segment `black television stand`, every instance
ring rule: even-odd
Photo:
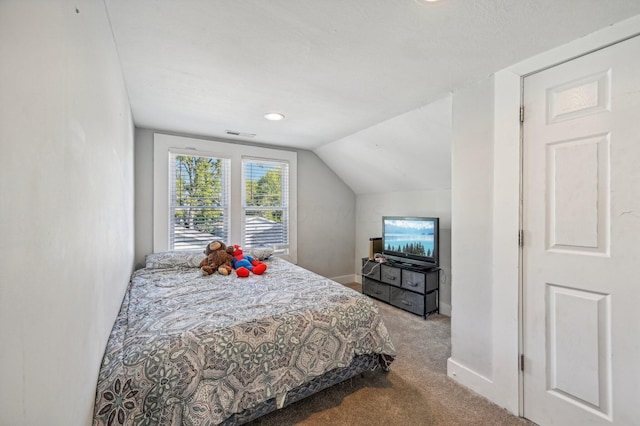
[[[400,261],[396,260],[387,260],[381,263],[385,263],[390,266],[400,268],[412,270],[416,270],[420,271],[427,272],[433,269],[439,269],[434,266],[429,266],[417,265],[413,263]]]
[[[362,262],[362,292],[370,296],[402,309],[427,318],[430,313],[439,312],[439,268],[435,267],[416,266],[399,262],[376,262],[363,257]]]

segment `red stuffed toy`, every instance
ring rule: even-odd
[[[248,277],[252,271],[256,275],[262,275],[267,269],[267,265],[263,263],[248,255],[244,255],[242,250],[239,245],[234,245],[232,265],[235,270],[238,277]]]

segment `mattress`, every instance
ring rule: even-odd
[[[243,278],[218,275],[203,276],[198,268],[164,262],[134,272],[108,342],[98,379],[93,425],[128,424],[170,425],[239,424],[281,407],[366,369],[388,370],[396,352],[376,305],[367,297],[347,287],[279,258],[267,259],[268,272]]]

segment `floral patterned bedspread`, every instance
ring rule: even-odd
[[[271,258],[266,273],[245,278],[218,275],[202,276],[198,268],[142,269],[134,273],[109,340],[99,375],[94,412],[94,425],[124,424],[129,425],[211,425],[220,423],[228,417],[272,398],[282,402],[288,391],[335,368],[348,366],[356,354],[379,354],[380,365],[387,370],[396,353],[375,303],[356,291],[278,258]]]

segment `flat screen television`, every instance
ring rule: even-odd
[[[382,253],[389,262],[399,262],[413,266],[422,267],[439,267],[439,218],[431,217],[415,217],[383,216],[382,221]]]

